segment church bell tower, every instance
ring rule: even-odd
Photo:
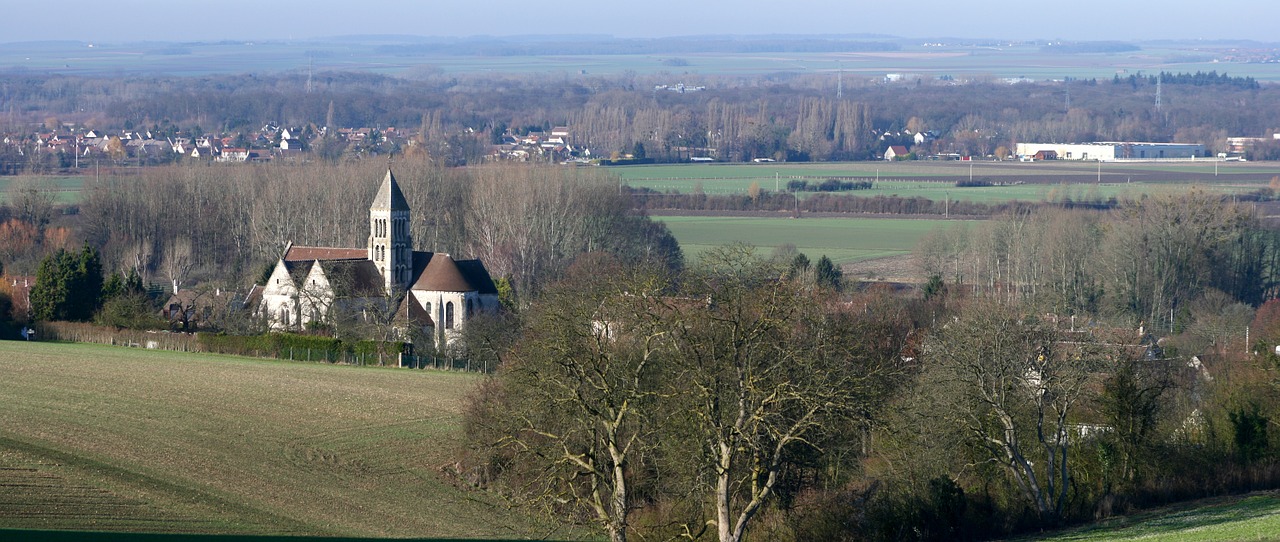
[[[409,206],[389,168],[385,177],[370,207],[370,234],[367,247],[368,251],[368,258],[374,262],[383,278],[386,291],[393,292],[407,288],[412,270],[412,247]]]

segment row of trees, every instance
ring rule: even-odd
[[[27,118],[12,117],[4,130],[21,133],[51,117],[104,129],[129,124],[154,127],[160,133],[193,135],[199,127],[228,132],[254,130],[266,122],[295,126],[351,126],[419,128],[422,146],[448,163],[477,163],[493,131],[502,126],[570,126],[574,144],[604,156],[613,151],[629,152],[642,143],[649,158],[669,161],[709,155],[736,161],[757,158],[829,160],[871,158],[893,141],[878,138],[887,131],[936,131],[943,136],[926,144],[927,151],[987,155],[1020,142],[1169,141],[1201,143],[1221,153],[1228,135],[1257,136],[1272,132],[1280,115],[1275,95],[1280,89],[1218,74],[1165,74],[1161,108],[1155,108],[1155,77],[1137,77],[1107,85],[1089,81],[1010,85],[996,81],[971,81],[966,84],[885,85],[880,79],[844,77],[842,97],[836,98],[835,77],[828,74],[749,76],[691,75],[686,82],[709,88],[696,93],[653,92],[654,84],[671,83],[660,76],[572,77],[547,75],[433,75],[415,81],[365,74],[325,73],[313,78],[311,93],[298,75],[221,76],[163,81],[119,81],[61,76],[5,76],[5,102],[22,104]],[[0,158],[0,166],[11,169],[41,156],[31,152]],[[343,149],[315,150],[337,157]]]
[[[311,164],[306,166],[180,167],[146,169],[134,176],[113,176],[86,187],[77,220],[81,234],[90,245],[100,248],[106,269],[137,269],[147,282],[158,282],[184,288],[198,282],[225,281],[230,287],[262,280],[265,267],[273,263],[288,242],[303,245],[364,247],[368,233],[368,202],[385,172],[370,164],[344,165]],[[629,200],[618,192],[616,184],[595,170],[495,166],[462,170],[440,168],[421,161],[403,161],[393,167],[412,210],[414,249],[481,258],[494,276],[509,278],[517,292],[528,292],[560,273],[576,253],[593,250],[608,251],[629,261],[648,260],[679,268],[682,261],[677,243],[661,224],[630,212]]]
[[[1192,302],[1208,291],[1219,291],[1234,301],[1256,306],[1275,295],[1280,279],[1280,234],[1262,227],[1249,206],[1228,203],[1218,196],[1195,191],[1187,194],[1147,197],[1104,213],[1047,207],[1035,212],[1014,212],[977,225],[962,224],[926,235],[917,251],[917,259],[926,276],[937,276],[953,284],[1016,301],[1032,301],[1057,314],[1099,314],[1122,317],[1134,324],[1175,331],[1185,322]]]

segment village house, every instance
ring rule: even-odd
[[[455,260],[448,254],[413,250],[410,209],[392,173],[389,169],[369,210],[369,236],[366,248],[313,247],[288,244],[264,287],[259,310],[274,330],[300,330],[312,325],[329,323],[340,316],[368,321],[376,315],[394,314],[393,323],[402,338],[429,337],[433,346],[442,347],[456,340],[468,320],[481,312],[496,311],[499,306],[496,286],[480,260]]]
[[[895,145],[889,147],[884,154],[884,160],[891,161],[901,159],[906,159],[909,152],[905,146],[899,145]]]

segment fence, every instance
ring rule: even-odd
[[[453,370],[487,372],[494,369],[487,364],[474,364],[470,359],[444,356],[406,354],[396,351],[372,351],[368,348],[319,348],[279,344],[286,341],[271,341],[269,336],[245,337],[234,346],[225,340],[202,340],[197,334],[176,332],[121,329],[86,323],[64,322],[42,322],[35,325],[37,340],[89,343],[138,348],[185,352],[213,353],[306,362],[320,362],[364,366],[387,366],[420,369]]]

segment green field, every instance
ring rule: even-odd
[[[1065,197],[1076,199],[1099,197],[1133,198],[1169,191],[1184,191],[1196,187],[1222,193],[1248,192],[1267,186],[1273,176],[1280,175],[1280,164],[1226,162],[1218,163],[1088,163],[1053,162],[1024,163],[1011,161],[939,162],[902,162],[767,163],[763,164],[685,164],[614,167],[609,169],[629,186],[687,193],[699,188],[709,194],[746,193],[754,182],[764,190],[784,190],[789,179],[802,179],[815,183],[831,177],[852,177],[873,182],[873,189],[844,192],[859,197],[889,196],[920,197],[941,201],[945,199],[990,202],[1017,200],[1028,201],[1057,201]],[[956,188],[954,183],[972,178],[998,183],[1002,186]]]
[[[1220,499],[1175,506],[1165,510],[1111,519],[1094,525],[1044,537],[1031,537],[1026,540],[1066,542],[1141,540],[1145,541],[1196,542],[1270,540],[1280,539],[1280,495],[1264,492],[1241,499]]]
[[[11,201],[9,192],[11,188],[20,187],[31,187],[44,192],[54,192],[54,202],[58,204],[69,204],[79,202],[84,185],[85,177],[79,176],[50,176],[0,176],[0,203]]]
[[[0,516],[0,529],[67,529],[84,531],[398,537],[465,537],[512,538],[571,535],[514,512],[491,495],[454,486],[444,474],[457,456],[461,439],[459,421],[465,395],[479,380],[472,374],[263,361],[225,356],[175,353],[102,346],[0,341]]]
[[[97,43],[70,41],[11,43],[0,49],[0,68],[41,73],[76,75],[166,74],[196,76],[217,73],[362,71],[414,77],[444,74],[489,73],[562,73],[578,79],[627,73],[669,75],[670,83],[695,82],[698,75],[728,75],[778,73],[834,75],[842,70],[850,83],[860,78],[883,79],[889,72],[930,79],[945,75],[962,78],[1028,77],[1039,81],[1067,77],[1109,79],[1118,73],[1216,71],[1268,81],[1280,80],[1280,65],[1273,63],[1217,62],[1232,45],[1208,46],[1192,39],[1182,44],[1165,44],[1136,51],[1083,54],[1045,54],[1038,44],[954,44],[924,47],[917,39],[884,39],[898,44],[902,50],[879,52],[778,52],[744,53],[697,52],[661,54],[536,54],[536,44],[531,54],[451,54],[424,52],[397,52],[379,47],[388,44],[411,44],[417,41],[371,37],[367,40],[290,40],[264,41]],[[678,57],[683,65],[667,62]]]
[[[813,261],[826,254],[836,263],[847,263],[876,258],[909,254],[922,236],[937,227],[947,227],[961,221],[873,218],[770,218],[748,217],[658,216],[654,219],[665,223],[679,242],[687,257],[695,261],[701,253],[712,247],[734,242],[741,242],[761,247],[764,257],[774,248],[788,244],[793,245]]]

